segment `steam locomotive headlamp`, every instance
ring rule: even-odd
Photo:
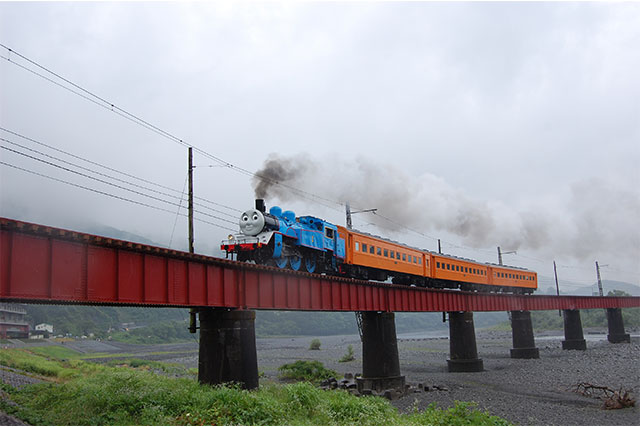
[[[245,211],[241,216],[239,223],[241,232],[246,235],[253,236],[258,235],[263,229],[265,225],[265,220],[264,215],[260,211],[253,209]]]
[[[235,237],[233,234],[229,234],[228,236],[228,240],[231,241],[232,241],[236,238]]]

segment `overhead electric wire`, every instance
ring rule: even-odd
[[[154,182],[116,169],[105,165],[57,148],[45,143],[26,136],[19,133],[0,126],[0,130],[47,148],[85,162],[128,177],[180,194],[180,191]],[[195,199],[215,205],[240,213],[241,211],[235,208],[216,202],[200,197],[194,197]],[[216,209],[208,208],[214,210]],[[221,211],[216,211],[221,213]]]
[[[65,160],[16,143],[5,138],[0,137],[0,140],[49,158],[78,168],[97,175],[101,176],[123,183],[142,189],[150,191],[161,195],[180,200],[183,199],[171,194],[133,183],[110,175],[99,172]],[[198,203],[197,205],[230,217],[235,219],[236,216]]]
[[[320,204],[319,200],[342,206],[345,204],[323,197],[255,173],[226,161],[200,148],[188,143],[182,139],[158,127],[118,106],[75,83],[31,59],[0,43],[1,47],[12,53],[33,65],[43,70],[79,90],[87,95],[78,92],[16,62],[5,56],[0,57],[5,60],[79,96],[116,113],[148,129],[153,131],[166,138],[186,147],[192,147],[196,152],[238,172],[287,188],[301,196],[307,198]]]
[[[179,212],[182,206],[182,202],[186,187],[189,175],[189,173],[187,172],[183,186],[182,195],[180,199],[178,210],[176,212],[176,216],[174,222],[170,239],[169,244],[170,247],[172,242],[175,230],[177,223]]]
[[[25,172],[38,176],[69,185],[106,196],[136,204],[145,207],[173,214],[174,212],[167,209],[156,206],[150,205],[146,203],[130,199],[117,195],[68,181],[37,172],[18,166],[2,161],[0,161],[0,164]],[[198,218],[194,218],[198,221],[220,228],[235,232],[237,230],[229,228],[225,226]],[[185,214],[180,214],[183,216],[188,216]]]
[[[106,181],[71,169],[30,155],[10,148],[5,146],[0,146],[0,148],[14,153],[43,163],[66,171],[72,173],[115,187],[145,197],[175,206],[179,206],[178,204],[158,197],[147,194]],[[225,222],[232,224],[236,224],[236,222],[200,211],[194,209],[194,212]]]
[[[344,206],[344,203],[329,199],[272,179],[238,166],[232,164],[200,148],[186,142],[182,139],[117,106],[113,103],[101,97],[31,59],[0,43],[1,47],[14,54],[33,65],[45,71],[86,94],[80,93],[16,62],[7,57],[1,56],[0,57],[34,74],[106,109],[116,113],[123,117],[175,142],[187,147],[191,146],[194,151],[246,176],[254,177],[266,182],[286,188],[302,197],[329,208],[338,211],[342,211],[333,205]]]

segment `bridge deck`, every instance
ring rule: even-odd
[[[0,218],[0,300],[30,303],[51,303],[166,306],[181,307],[222,307],[256,309],[338,311],[384,311],[415,312],[536,310],[640,307],[640,297],[522,296],[425,289],[281,270],[271,267],[254,265],[97,236],[4,218]]]

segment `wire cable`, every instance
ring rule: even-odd
[[[0,164],[41,177],[45,178],[89,191],[120,200],[125,201],[145,207],[173,214],[174,212],[170,210],[156,206],[150,205],[146,203],[130,199],[85,186],[58,178],[47,175],[24,168],[2,161],[0,161]],[[216,227],[235,232],[237,230],[229,228],[223,225],[196,218],[196,220]],[[180,214],[183,216],[188,216],[185,214]]]
[[[188,143],[182,139],[154,125],[134,114],[101,97],[68,79],[19,53],[0,42],[1,47],[14,54],[22,59],[59,79],[79,90],[72,89],[12,60],[8,57],[0,56],[1,58],[54,84],[98,105],[119,115],[181,145],[188,147],[192,147],[194,151],[217,162],[222,165],[241,173],[277,185],[284,187],[296,193],[302,197],[307,198],[317,203],[321,200],[328,202],[334,205],[343,206],[343,203],[323,197],[317,195],[280,182],[235,165],[200,148]]]
[[[45,160],[18,151],[5,146],[0,146],[3,149],[37,161],[84,177],[127,191],[131,192],[138,195],[175,206],[179,206],[176,203],[154,196],[134,190],[91,176]],[[194,212],[225,222],[232,224],[236,222],[200,211],[194,210]]]
[[[179,204],[178,210],[176,211],[176,215],[173,226],[169,244],[169,247],[171,247],[172,242],[177,222],[177,221],[182,204],[183,197],[181,197]],[[188,180],[188,176],[189,174],[187,172],[183,186],[183,191],[182,196],[184,196],[185,191],[187,182]]]
[[[26,136],[19,133],[0,126],[0,130],[1,130],[28,141],[55,151],[99,167],[122,175],[131,178],[171,191],[178,194],[183,194],[180,191],[139,177],[116,169],[74,154]],[[195,197],[195,199],[231,210],[239,213],[243,212],[238,209],[200,197]]]
[[[93,170],[59,158],[22,145],[11,141],[7,139],[0,137],[0,141],[3,141],[38,154],[78,168],[86,171],[92,173],[123,183],[139,188],[172,198],[182,200],[182,197],[179,198],[171,194],[133,183],[116,177]],[[197,205],[228,216],[234,219],[236,216],[216,209],[199,204]]]

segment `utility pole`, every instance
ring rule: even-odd
[[[553,262],[554,269],[554,273],[556,286],[557,296],[559,296],[560,295],[559,290],[558,278],[556,264],[555,259]],[[560,309],[559,312],[559,316],[562,317],[562,313]]]
[[[597,261],[596,260],[595,265],[596,265],[597,279],[598,286],[599,296],[604,296],[603,293],[603,289],[601,277],[600,272],[600,267]],[[603,265],[604,268],[607,265]]]
[[[498,245],[497,249],[498,253],[498,259],[499,265],[503,265],[502,255],[505,254],[517,254],[517,251],[512,251],[502,252],[500,247]]]
[[[189,253],[194,254],[194,239],[193,216],[193,171],[194,167],[193,164],[192,147],[188,147],[188,229]],[[196,308],[191,308],[189,312],[190,317],[189,330],[190,333],[196,333],[197,327],[197,322],[196,318],[197,312]]]
[[[352,225],[352,214],[362,213],[369,212],[376,212],[377,208],[372,209],[368,209],[356,211],[351,211],[349,202],[345,202],[346,217],[346,221],[347,229],[351,230],[353,228]]]
[[[192,147],[188,147],[188,210],[189,244],[189,253],[194,253],[194,240],[193,217],[193,166]]]

